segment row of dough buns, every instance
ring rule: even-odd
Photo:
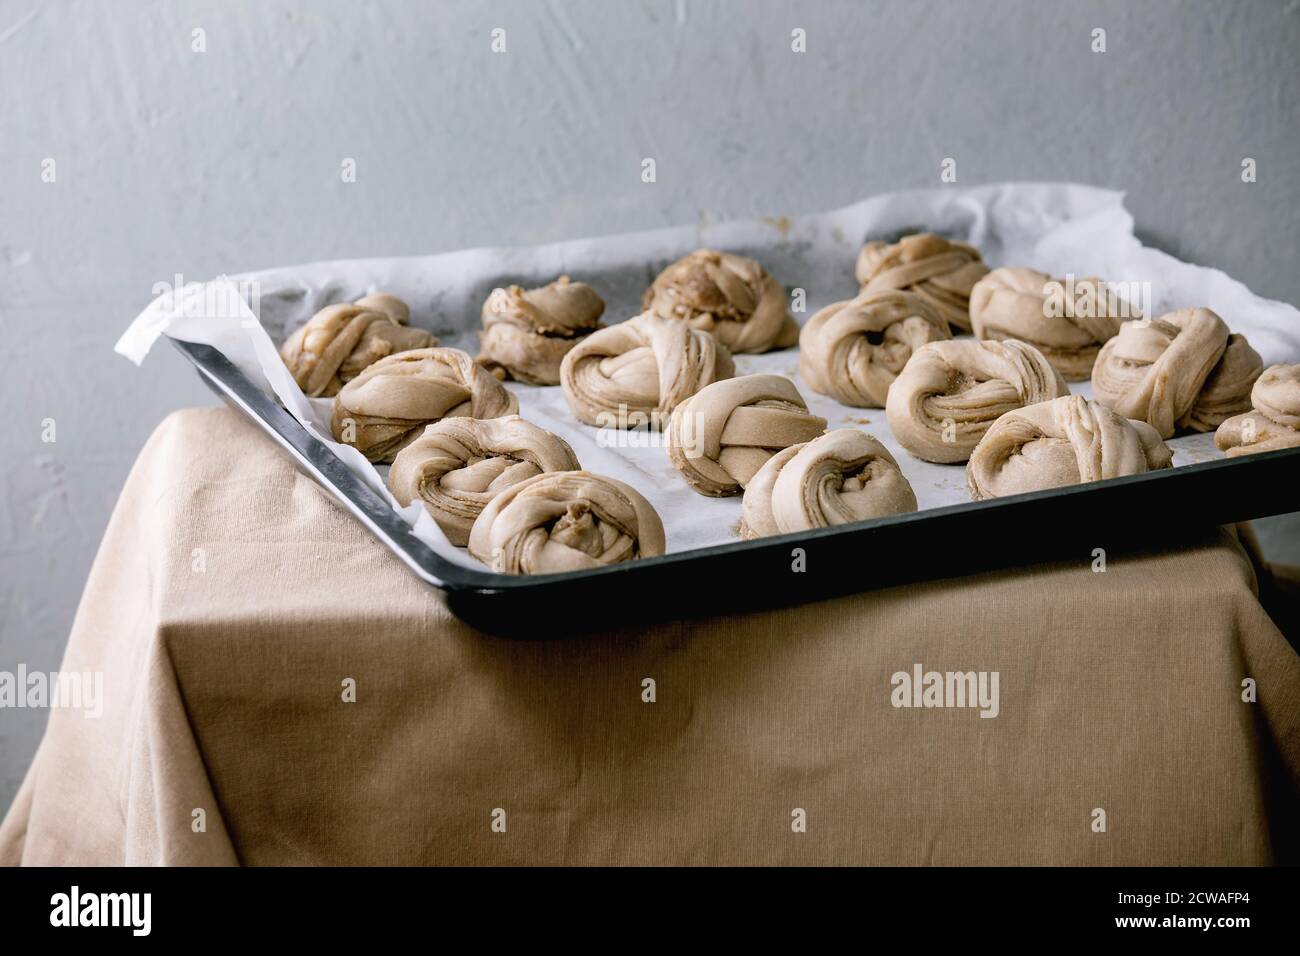
[[[669,322],[678,321],[695,330],[710,333],[727,352],[753,353],[794,346],[799,329],[787,309],[784,289],[755,259],[701,248],[664,267],[643,294],[643,311]],[[494,289],[482,306],[479,363],[499,378],[541,385],[560,384],[562,359],[577,345],[601,328],[605,302],[592,287],[563,275],[552,282],[529,290],[513,284]],[[436,346],[434,335],[409,325],[410,311],[406,303],[392,294],[376,292],[350,303],[326,305],[286,339],[280,353],[305,395],[329,398],[370,365],[395,353]]]
[[[567,442],[517,416],[518,400],[501,381],[559,386],[575,419],[599,427],[662,429],[669,460],[690,488],[707,496],[744,495],[742,533],[750,538],[916,510],[916,495],[887,449],[865,431],[828,428],[784,375],[737,375],[733,354],[799,346],[799,376],[814,390],[850,407],[881,407],[898,444],[920,460],[966,465],[968,489],[975,500],[1171,467],[1172,456],[1164,441],[1180,428],[1211,432],[1228,455],[1300,444],[1300,366],[1263,370],[1258,354],[1209,309],[1187,309],[1145,319],[1098,278],[1057,278],[1026,268],[987,269],[976,248],[926,233],[864,244],[855,267],[859,294],[816,311],[800,329],[790,316],[781,284],[752,258],[702,248],[666,266],[644,292],[641,314],[606,327],[601,295],[566,276],[530,290],[514,285],[495,289],[483,305],[480,355],[438,347],[432,334],[409,327],[409,308],[385,292],[323,309],[286,340],[281,353],[299,385],[312,397],[335,397],[331,431],[375,462],[393,462],[389,482],[400,504],[420,501],[452,540],[495,568],[521,574],[565,570],[663,552],[662,524],[645,498],[621,483],[584,472]],[[1068,381],[1092,380],[1094,400],[1069,395]]]

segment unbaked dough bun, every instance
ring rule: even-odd
[[[647,500],[625,483],[584,471],[556,471],[536,476],[512,486],[491,500],[474,523],[469,536],[469,552],[497,572],[515,574],[542,574],[578,571],[665,553],[665,538],[661,520]]]
[[[1114,295],[1104,281],[1096,278],[1060,279],[1026,268],[998,268],[977,282],[970,294],[970,318],[975,337],[986,340],[1019,340],[1035,346],[1068,382],[1089,380],[1100,348],[1118,333],[1122,322],[1128,318],[1141,318],[1133,309]]]
[[[1119,333],[1102,347],[1092,373],[1094,397],[1126,417],[1148,422],[1166,439],[1180,427],[1202,432],[1215,430],[1225,419],[1249,410],[1251,390],[1262,369],[1262,360],[1242,335],[1231,334],[1222,319],[1209,309],[1195,308],[1170,312],[1158,318],[1124,323]]]
[[[899,242],[868,241],[861,250],[854,270],[862,294],[891,289],[908,291],[919,295],[951,325],[962,331],[970,331],[969,298],[973,287],[988,271],[977,249],[966,244],[950,241],[931,232],[904,236]]]
[[[813,314],[800,333],[799,375],[812,389],[853,407],[884,407],[891,384],[916,350],[927,343],[951,338],[948,323],[923,297],[909,292],[887,290],[864,293],[853,299],[834,303]]]
[[[281,348],[281,356],[300,388],[310,397],[328,397],[336,395],[343,385],[373,363],[389,355],[409,350],[435,346],[438,340],[429,332],[409,326],[409,309],[405,302],[391,294],[379,292],[368,295],[351,304],[343,303],[325,307],[289,336]]]
[[[809,442],[791,446],[773,455],[752,479],[745,490],[740,531],[745,539],[792,533],[915,511],[918,507],[915,494],[889,451],[871,435],[856,429],[837,429]]]
[[[534,385],[555,385],[560,383],[560,365],[565,355],[586,336],[600,328],[605,303],[593,289],[584,283],[571,281],[568,276],[560,276],[557,280],[542,287],[526,290],[517,285],[495,289],[485,302],[482,311],[483,331],[480,335],[481,348],[476,360],[502,379],[511,378]]]
[[[793,444],[807,442],[821,435],[827,426],[826,420],[809,412],[794,383],[781,375],[757,374],[712,383],[676,408],[666,433],[668,458],[694,491],[705,495],[719,497],[740,494],[756,472],[777,452]]]
[[[965,472],[972,500],[994,498],[1148,472],[1172,466],[1172,453],[1153,427],[1142,421],[1132,421],[1100,403],[1071,395],[1007,412],[992,425],[972,453]]]
[[[730,352],[709,333],[678,321],[660,318],[652,313],[643,314],[590,335],[566,355],[561,366],[561,384],[565,398],[574,415],[584,423],[600,427],[636,428],[646,424],[659,429],[667,425],[667,416],[680,403],[715,381],[732,377],[735,365]]]
[[[785,294],[780,284],[755,259],[701,248],[669,265],[654,280],[643,296],[642,309],[664,318],[685,321],[692,327],[713,333],[722,344],[735,353],[758,353],[792,346],[798,341],[798,327],[787,311]]]
[[[885,412],[892,434],[907,451],[920,459],[938,463],[963,463],[994,421],[1007,411],[1070,394],[1062,376],[1035,347],[1019,341],[979,341],[966,338],[928,343],[916,351],[889,390]]]
[[[1263,372],[1253,386],[1251,397],[1252,411],[1228,418],[1218,428],[1215,435],[1216,445],[1230,457],[1300,446],[1300,365],[1274,365]]]
[[[493,498],[520,482],[543,473],[580,470],[580,464],[571,447],[563,439],[519,417],[513,415],[492,419],[446,418],[425,427],[423,433],[396,455],[388,476],[389,489],[402,507],[419,500],[454,546],[466,546],[473,522]]]
[[[331,426],[334,439],[357,447],[371,462],[391,462],[396,454],[421,433],[426,425],[448,417],[494,418],[518,412],[518,401],[496,378],[464,352],[453,348],[426,348],[397,353],[371,365],[344,386],[335,400]]]

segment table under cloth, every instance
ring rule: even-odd
[[[1105,573],[1094,572],[1092,558],[916,585],[747,615],[640,626],[633,606],[602,635],[524,643],[477,634],[248,423],[226,408],[179,411],[160,425],[135,465],[107,530],[72,630],[62,670],[104,673],[102,718],[56,708],[30,771],[0,830],[0,862],[45,864],[1259,864],[1295,858],[1300,773],[1300,660],[1259,600],[1263,571],[1233,528],[1207,531],[1203,544],[1173,551],[1108,555]],[[923,670],[999,673],[998,716],[968,708],[894,707],[892,674]],[[585,614],[583,606],[557,606],[543,626],[562,634]],[[1243,701],[1243,679],[1256,681],[1257,701]]]

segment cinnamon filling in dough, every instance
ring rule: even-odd
[[[694,328],[713,333],[722,344],[734,353],[756,353],[792,346],[798,339],[798,327],[787,311],[784,289],[754,259],[702,248],[671,264],[662,271],[643,295],[642,309],[664,318],[684,321]]]
[[[482,308],[481,351],[476,360],[502,379],[513,378],[530,384],[553,385],[560,383],[560,365],[565,355],[586,336],[600,328],[605,303],[590,286],[563,276],[548,285],[526,291],[516,285],[495,289]]]

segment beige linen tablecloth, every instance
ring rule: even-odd
[[[89,579],[63,669],[104,672],[103,718],[55,709],[39,753],[0,831],[0,861],[37,864],[553,864],[856,863],[889,864],[1253,864],[1294,857],[1300,744],[1300,661],[1260,603],[1255,566],[1232,531],[1208,532],[1203,546],[1167,554],[1109,554],[1105,573],[1093,572],[1092,559],[907,587],[773,612],[638,628],[634,606],[616,634],[523,645],[475,633],[450,615],[441,596],[407,571],[251,426],[223,408],[179,412],[160,425],[130,476]],[[968,708],[894,708],[890,675],[923,669],[999,673],[999,715],[989,719]],[[551,624],[560,628],[583,608],[557,607]],[[1242,701],[1242,679],[1256,680],[1258,702]],[[356,702],[343,701],[346,680],[355,680]]]

